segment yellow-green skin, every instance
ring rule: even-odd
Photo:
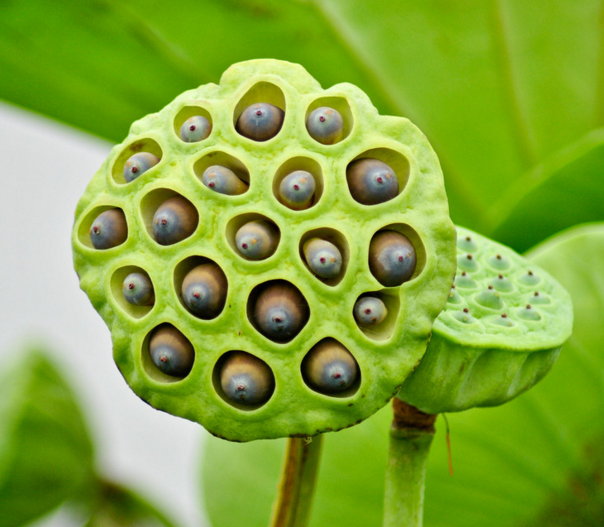
[[[458,258],[467,258],[467,254],[471,254],[478,267],[474,272],[467,272],[477,283],[476,290],[457,286],[451,290],[449,302],[434,324],[433,335],[427,351],[418,367],[403,385],[397,397],[425,412],[432,414],[461,411],[474,407],[500,405],[519,395],[537,383],[553,366],[563,344],[572,333],[573,313],[571,298],[564,288],[545,271],[516,253],[511,249],[467,229],[458,227]],[[498,293],[503,305],[498,309],[491,309],[480,305],[476,299],[500,273],[513,284],[513,291]],[[528,305],[541,316],[539,321],[523,320],[517,313]],[[498,254],[511,263],[507,270],[496,269],[488,261]],[[539,283],[532,285],[523,284],[519,278],[527,275],[529,270],[539,277]],[[510,327],[492,324],[493,317],[500,317],[503,312],[514,325]],[[551,300],[548,304],[533,303],[535,290]],[[463,324],[458,318],[466,308],[475,321]],[[469,251],[465,240],[469,236],[477,249]],[[457,277],[463,272],[458,268]]]
[[[455,230],[449,218],[441,168],[425,136],[405,118],[380,116],[362,90],[344,83],[325,90],[300,66],[275,60],[257,60],[234,65],[224,73],[219,85],[209,84],[184,93],[160,112],[136,121],[124,143],[116,146],[92,180],[77,207],[73,238],[74,261],[80,284],[111,330],[116,364],[135,393],[156,408],[200,423],[213,434],[234,441],[291,436],[309,436],[354,425],[380,409],[397,391],[424,353],[434,319],[445,305],[455,267]],[[256,285],[284,278],[299,288],[310,306],[310,320],[290,343],[275,343],[258,333],[245,312],[249,295]],[[257,409],[235,407],[217,393],[214,368],[221,355],[231,350],[244,350],[267,362],[275,375],[275,390],[269,401]],[[408,179],[401,194],[390,202],[368,207],[355,202],[348,191],[345,166],[358,156],[373,149],[387,149],[400,154],[393,169],[408,166]],[[340,397],[321,395],[304,384],[300,367],[304,356],[316,343],[329,336],[337,339],[355,356],[362,377],[356,392]],[[177,265],[194,254],[215,261],[225,273],[229,284],[225,310],[213,320],[200,320],[187,312],[174,285]],[[376,231],[393,224],[409,225],[418,254],[418,265],[414,277],[402,286],[384,289],[370,273],[368,263],[369,242]],[[159,246],[148,232],[154,209],[165,196],[144,198],[156,189],[168,189],[189,199],[199,210],[200,224],[192,236],[172,246]],[[335,229],[345,237],[348,247],[344,277],[338,284],[327,284],[313,276],[299,255],[302,236],[313,229]],[[161,323],[173,324],[192,342],[196,354],[192,371],[182,381],[162,374],[151,362],[147,352],[148,334]],[[241,258],[226,239],[234,234],[228,222],[242,214],[260,214],[273,220],[281,231],[277,251],[265,261],[251,261]],[[284,163],[299,156],[308,159],[291,169],[321,166],[322,182],[318,187],[319,201],[307,210],[295,211],[280,204],[274,193],[276,175]],[[203,185],[196,161],[217,150],[239,160],[249,169],[250,190],[235,196],[218,194]],[[286,110],[281,133],[264,143],[244,138],[235,131],[235,118],[247,105],[257,102],[271,102]],[[382,334],[364,333],[355,322],[352,309],[361,293],[384,290],[401,305]],[[110,207],[122,207],[128,221],[129,237],[123,245],[106,250],[94,250],[87,233],[95,215]],[[333,145],[322,145],[309,136],[305,126],[306,113],[321,105],[333,106],[346,116],[344,139]],[[156,301],[153,307],[130,306],[120,298],[121,281],[127,271],[137,267],[146,271],[154,284]],[[127,185],[122,174],[124,161],[137,150],[150,151],[162,158],[157,165]],[[184,143],[177,134],[183,121],[195,113],[211,117],[212,131],[208,138],[196,143]]]

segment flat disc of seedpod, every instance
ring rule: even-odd
[[[403,385],[399,394],[400,398],[426,412],[431,414],[464,410],[476,406],[492,406],[502,404],[530,388],[546,374],[556,361],[562,345],[571,336],[573,319],[572,303],[569,294],[551,275],[509,248],[467,229],[457,227],[457,273],[446,307],[436,320],[430,345],[419,366]]]
[[[380,116],[365,94],[351,84],[340,84],[325,90],[299,65],[273,60],[258,60],[232,65],[217,84],[209,84],[184,93],[159,112],[134,123],[127,138],[113,149],[78,204],[73,235],[74,262],[83,289],[112,332],[115,361],[132,390],[155,408],[198,422],[215,435],[237,441],[288,436],[307,436],[354,425],[380,409],[396,392],[424,353],[434,319],[445,305],[454,270],[455,240],[438,159],[423,134],[405,118]],[[308,317],[297,334],[281,339],[267,338],[258,328],[253,304],[263,286],[287,282],[301,293]],[[352,387],[336,395],[318,392],[305,382],[301,364],[308,352],[326,339],[334,339],[352,354],[361,373]],[[383,287],[368,269],[370,239],[380,230],[395,230],[409,237],[415,248],[418,263],[411,279],[397,287]],[[275,377],[270,396],[264,404],[248,405],[230,400],[222,389],[220,369],[234,352],[244,352],[264,362]],[[188,312],[180,293],[184,276],[196,266],[213,262],[225,273],[228,289],[222,312],[205,319]],[[388,163],[399,181],[399,194],[386,202],[368,206],[353,199],[347,181],[347,167],[355,160],[368,157]],[[190,372],[181,379],[164,375],[149,358],[148,345],[154,329],[171,325],[192,343],[196,355]],[[161,204],[175,196],[182,196],[198,209],[198,224],[190,235],[177,243],[161,246],[153,237],[154,213]],[[284,110],[283,124],[274,137],[256,141],[238,133],[237,121],[245,108],[265,102]],[[273,222],[277,244],[274,253],[262,260],[245,259],[236,248],[235,233],[250,221]],[[87,233],[98,214],[112,208],[123,209],[127,222],[127,241],[106,250],[94,250]],[[315,275],[304,260],[303,243],[314,236],[338,245],[343,260],[341,275],[325,280]],[[279,181],[295,170],[310,171],[315,181],[315,194],[305,210],[290,209],[278,197]],[[334,107],[344,117],[341,135],[334,144],[324,145],[309,135],[305,119],[316,107]],[[131,272],[145,272],[153,284],[155,302],[150,306],[132,306],[120,297],[123,279]],[[352,313],[356,302],[362,295],[376,295],[388,305],[388,316],[380,326],[359,328]],[[201,181],[205,169],[217,165],[227,167],[242,182],[233,196],[215,192]],[[127,183],[123,175],[124,164],[137,152],[149,152],[160,160]],[[194,116],[206,117],[211,133],[198,141],[186,142],[179,135],[184,122]]]

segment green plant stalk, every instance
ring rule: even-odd
[[[311,438],[289,438],[279,486],[279,492],[275,502],[271,523],[271,527],[305,527],[309,521],[317,478],[323,443],[323,435],[320,434]]]
[[[393,398],[394,417],[390,432],[390,438],[385,483],[384,527],[421,527],[423,523],[423,504],[427,461],[435,430],[433,425],[437,415],[426,414],[397,398]]]

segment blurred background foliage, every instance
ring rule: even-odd
[[[453,220],[523,251],[578,223],[604,221],[604,2],[600,0],[371,0],[231,0],[113,1],[5,0],[0,5],[0,98],[116,142],[123,140],[132,121],[162,108],[180,92],[207,82],[217,82],[229,64],[247,59],[271,57],[301,63],[324,87],[350,81],[366,91],[381,113],[406,116],[424,131],[442,162]],[[549,378],[531,394],[497,410],[477,410],[451,417],[457,473],[453,479],[435,467],[428,480],[426,525],[467,525],[602,525],[602,503],[604,376],[602,323],[604,292],[601,231],[570,231],[533,255],[568,287],[577,305],[577,332]],[[347,491],[329,501],[356,510],[361,525],[377,525],[381,487],[367,476],[345,482],[329,466],[365,466],[367,475],[376,469],[385,432],[364,431],[363,426],[332,436],[347,443],[352,453],[338,457],[344,447],[327,448],[324,473],[334,477],[318,489],[326,495],[337,486]],[[91,448],[84,432],[71,438],[73,449],[59,446],[63,434],[47,432],[63,456],[82,456],[68,482],[50,486],[55,494],[37,499],[41,510],[77,494],[86,481],[94,481]],[[16,488],[4,457],[15,428],[2,425],[0,439],[0,503]],[[240,466],[248,455],[236,457],[243,447],[226,444],[214,472]],[[555,511],[566,502],[592,512],[563,524],[564,515]],[[268,449],[260,459],[279,465],[278,444],[258,445],[249,448]],[[263,477],[255,487],[272,497],[272,477]],[[388,420],[385,410],[366,425],[384,429]],[[435,447],[433,468],[444,462],[442,448]],[[60,425],[73,436],[80,425]],[[25,413],[39,410],[17,401]],[[230,486],[241,499],[242,487]],[[257,465],[250,478],[260,479]],[[251,501],[241,512],[255,510]]]

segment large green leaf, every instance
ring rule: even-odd
[[[64,501],[86,493],[88,489],[94,486],[93,449],[82,415],[73,394],[55,365],[50,362],[42,352],[34,351],[25,354],[13,369],[4,371],[0,386],[0,527],[17,527],[52,510]]]
[[[604,524],[604,485],[601,475],[604,470],[604,324],[604,223],[576,228],[557,236],[531,252],[530,257],[559,280],[571,293],[575,307],[575,329],[552,372],[535,388],[508,404],[497,408],[472,410],[449,416],[455,476],[449,476],[442,420],[432,450],[427,479],[425,525],[429,527],[518,527],[523,526],[590,527]],[[313,526],[329,525],[380,526],[387,431],[391,413],[386,409],[355,428],[326,436],[325,460],[320,473],[317,502],[312,522]],[[248,517],[248,522],[260,525],[268,518],[271,498],[267,485],[276,486],[282,446],[278,441],[236,446],[213,438],[208,444],[204,464],[205,499],[214,527],[233,525],[240,518]]]
[[[490,206],[519,181],[530,181],[531,167],[603,123],[601,0],[506,0],[487,2],[480,0],[372,0],[293,0],[289,2],[250,0],[175,0],[168,2],[133,0],[86,0],[79,2],[33,0],[26,2],[2,2],[0,8],[0,97],[117,141],[123,138],[130,122],[151,111],[157,111],[182,90],[213,81],[233,62],[269,56],[301,63],[326,86],[342,81],[354,82],[367,92],[381,111],[410,117],[428,135],[443,163],[455,221],[489,234],[502,218],[489,215]],[[568,196],[554,208],[562,208]]]

